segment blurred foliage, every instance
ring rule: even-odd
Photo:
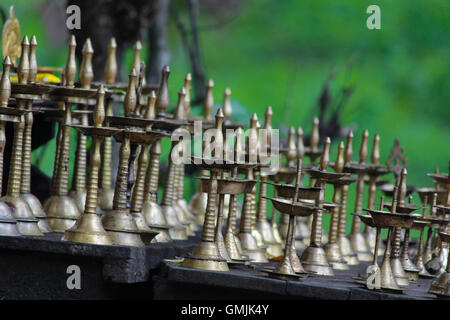
[[[366,8],[373,2],[364,0],[317,1],[277,0],[248,0],[242,2],[238,16],[220,28],[201,31],[201,48],[207,76],[213,78],[216,85],[214,92],[216,103],[221,104],[225,87],[232,88],[233,106],[240,106],[233,118],[246,123],[249,116],[254,111],[261,118],[267,105],[271,105],[274,111],[273,126],[287,129],[288,125],[301,126],[307,134],[310,130],[312,117],[317,115],[317,102],[324,82],[331,70],[342,68],[355,52],[359,57],[349,72],[340,72],[331,85],[332,100],[343,86],[355,85],[355,92],[342,112],[342,125],[355,127],[354,151],[357,155],[362,130],[366,128],[370,131],[370,148],[374,133],[380,133],[381,161],[385,163],[395,138],[399,138],[408,158],[408,183],[420,186],[432,186],[432,180],[425,175],[438,167],[446,173],[450,156],[450,81],[449,72],[450,36],[449,1],[443,0],[376,1],[381,9],[381,30],[367,30],[366,25]],[[39,42],[38,59],[40,64],[63,67],[67,50],[64,44],[56,48],[50,46],[39,10],[43,0],[15,0],[16,15],[20,20],[23,34],[36,34]],[[172,104],[176,103],[176,91],[182,84],[185,73],[189,71],[189,63],[175,26],[171,23],[169,32],[172,55],[170,83]],[[54,141],[43,150],[33,151],[33,162],[39,161],[44,172],[51,175],[54,152]],[[200,25],[214,23],[214,17],[202,11]],[[187,180],[187,198],[195,191],[194,182]],[[349,197],[349,209],[353,209],[354,191],[352,187]],[[170,143],[166,140],[162,158],[167,157]],[[131,64],[131,49],[126,53],[127,65]],[[335,157],[337,142],[333,142],[331,159]],[[11,3],[2,0],[0,7],[5,10]],[[144,45],[143,58],[148,55],[148,46]],[[281,137],[285,137],[287,132],[281,132]]]

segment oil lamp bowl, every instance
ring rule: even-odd
[[[397,205],[396,210],[397,213],[408,214],[412,213],[412,212],[421,208],[421,207],[418,206],[413,204],[407,203],[403,203],[405,204]],[[392,204],[393,203],[384,203],[384,207],[387,209],[391,210]]]
[[[392,213],[387,211],[383,211],[370,209],[362,209],[371,214],[373,221],[375,226],[381,228],[388,228],[392,227],[409,229],[413,225],[414,220],[419,216],[415,215],[396,213]]]
[[[292,184],[281,184],[273,183],[269,182],[269,184],[273,185],[277,191],[277,195],[284,198],[291,198],[295,195],[296,186]],[[312,200],[316,199],[319,195],[321,190],[323,190],[319,187],[299,187],[298,190],[298,199],[307,199]]]
[[[264,198],[272,201],[273,206],[274,205],[275,209],[283,213],[292,215],[297,216],[308,216],[312,214],[317,211],[323,211],[324,209],[312,205],[308,205],[303,202],[298,202],[292,203],[291,200],[281,198],[277,198],[263,197]]]
[[[449,185],[450,183],[450,175],[446,174],[426,174],[430,177],[437,183],[440,183],[445,185]]]
[[[338,180],[342,178],[350,175],[350,173],[346,173],[328,172],[315,169],[308,169],[304,171],[312,178],[315,179],[319,179],[324,181],[328,183],[331,182]]]
[[[362,222],[367,225],[371,227],[376,227],[376,226],[373,219],[371,215],[366,215],[358,213],[352,213],[352,215],[359,217]]]

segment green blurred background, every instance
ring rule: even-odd
[[[228,87],[232,89],[233,118],[245,123],[254,111],[262,119],[266,105],[271,105],[274,111],[273,128],[281,128],[281,137],[285,139],[288,126],[302,126],[306,134],[310,132],[312,117],[318,115],[317,102],[329,72],[344,67],[351,57],[357,56],[352,68],[337,74],[330,87],[332,100],[338,97],[343,86],[354,85],[356,90],[341,113],[341,125],[353,127],[355,133],[354,150],[357,155],[362,129],[370,130],[369,149],[375,132],[380,134],[381,162],[386,161],[395,138],[399,139],[408,158],[408,184],[419,186],[433,186],[432,180],[425,175],[439,167],[442,172],[447,172],[450,156],[450,79],[449,75],[450,39],[449,0],[372,1],[356,0],[326,1],[270,0],[248,0],[242,2],[236,16],[222,27],[202,31],[200,35],[202,56],[206,70],[206,75],[215,81],[214,97],[217,105],[221,105],[224,89]],[[63,67],[68,49],[64,42],[56,46],[51,42],[40,11],[45,0],[1,0],[0,5],[5,11],[13,3],[23,34],[36,35],[39,43],[37,53],[39,65]],[[182,86],[184,74],[189,72],[189,62],[174,24],[170,21],[169,42],[172,57],[170,83],[172,105],[176,100],[176,91]],[[34,151],[32,159],[48,175],[52,174],[55,143],[53,142]],[[369,30],[366,26],[366,7],[375,3],[381,7],[381,30]],[[215,22],[216,17],[204,10],[199,21],[204,24]],[[186,198],[190,198],[196,187],[191,179],[186,181]],[[350,188],[349,209],[354,209],[354,187]],[[131,64],[132,53],[132,47],[126,55],[127,70]],[[166,141],[162,158],[166,162],[169,145]],[[331,159],[335,158],[337,141],[333,141]],[[144,43],[143,60],[148,53],[148,46]],[[416,195],[414,202],[421,203]]]

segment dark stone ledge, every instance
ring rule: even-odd
[[[230,272],[217,272],[191,269],[182,267],[177,263],[163,262],[160,274],[153,277],[154,285],[154,297],[162,299],[236,299],[240,297],[250,299],[255,297],[269,299],[279,298],[290,299],[314,299],[337,300],[363,300],[367,299],[378,300],[419,300],[436,299],[434,295],[427,293],[431,283],[432,279],[421,279],[417,282],[411,282],[409,288],[402,294],[395,294],[383,292],[372,291],[357,283],[353,279],[358,273],[363,274],[369,263],[365,263],[352,267],[346,271],[335,271],[335,277],[330,277],[311,275],[296,281],[290,281],[271,279],[264,273],[259,271],[263,266],[252,268],[242,266],[230,269]],[[267,265],[274,265],[274,262]]]

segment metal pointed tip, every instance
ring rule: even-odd
[[[156,94],[154,90],[152,90],[150,94],[150,98],[156,98]]]
[[[256,127],[258,130],[261,126],[259,121],[256,121]]]
[[[12,4],[9,9],[10,18],[11,18],[15,17],[14,8],[14,7]]]
[[[216,115],[216,118],[223,118],[224,116],[222,108],[218,108]]]
[[[3,65],[7,66],[5,65],[11,65],[11,60],[9,56],[7,56],[4,58]]]
[[[316,117],[314,117],[313,122],[313,124],[318,125],[319,123],[319,119]]]
[[[165,73],[170,73],[170,67],[171,66],[168,65],[164,66],[162,70],[164,74]]]
[[[38,43],[37,42],[36,36],[34,34],[31,38],[30,45],[35,46],[37,46]]]
[[[325,142],[327,144],[331,144],[331,140],[330,137],[326,137]]]
[[[225,91],[225,95],[229,95],[227,96],[231,95],[231,89],[230,88],[226,88]]]
[[[135,68],[132,68],[131,72],[130,72],[129,76],[136,77],[137,75]]]
[[[364,138],[365,137],[368,137],[369,136],[369,132],[366,128],[363,133]]]
[[[109,46],[109,47],[113,48],[117,48],[117,43],[115,37],[113,37],[110,39]]]
[[[351,129],[348,134],[348,137],[353,138],[354,136],[353,132]]]
[[[376,134],[374,138],[377,142],[378,140],[379,142],[380,138],[379,134]]]
[[[405,168],[403,168],[401,173],[402,175],[406,175],[407,173],[407,169]]]
[[[342,141],[340,141],[338,147],[338,148],[343,150],[344,148],[344,142]]]
[[[207,86],[210,87],[214,87],[214,83],[213,79],[210,78],[207,83]]]
[[[29,40],[27,35],[25,35],[22,41],[22,45],[29,45]]]
[[[134,49],[139,50],[143,49],[142,48],[142,44],[141,41],[137,40],[139,41],[136,41],[134,48]]]
[[[258,121],[258,118],[256,113],[253,113],[251,119],[253,121]]]
[[[266,115],[273,115],[272,107],[271,106],[267,106],[266,111]]]
[[[240,127],[239,126],[236,130],[236,135],[239,135],[243,133],[243,129]]]
[[[181,95],[185,96],[186,95],[186,91],[184,87],[182,87],[178,92],[179,95]]]
[[[69,46],[76,46],[76,40],[75,35],[71,35],[69,42]]]
[[[192,80],[192,76],[191,73],[187,73],[185,77],[185,80],[191,81]]]
[[[90,38],[88,36],[88,39],[87,37],[84,45],[83,48],[83,52],[92,53],[94,52]]]
[[[104,87],[103,84],[100,84],[98,88],[98,89],[97,93],[100,94],[104,95],[105,93]]]
[[[298,126],[297,132],[298,137],[299,136],[303,136],[303,130],[301,126],[299,128]]]
[[[295,130],[294,126],[290,126],[289,129],[289,133],[291,134],[295,134]]]

